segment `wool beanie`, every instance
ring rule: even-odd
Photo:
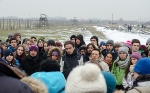
[[[71,41],[73,39],[71,38],[76,38],[75,34],[74,36],[73,34],[70,38]]]
[[[140,49],[144,50],[142,51],[147,51],[147,49],[145,45],[140,45]]]
[[[141,75],[150,74],[150,58],[144,57],[146,58],[142,58],[138,60],[134,68],[134,72],[139,73]]]
[[[114,41],[113,40],[109,40],[106,42],[106,46],[108,44],[112,44],[110,45],[114,46]]]
[[[56,45],[57,47],[62,46],[61,42],[56,42]]]
[[[132,46],[131,42],[132,41],[128,40],[124,43],[124,47],[125,46],[131,49],[133,48],[131,48]]]
[[[110,72],[102,71],[102,73],[105,79],[107,87],[107,93],[113,93],[115,89],[116,85],[116,79],[115,78]]]
[[[97,43],[99,42],[98,39],[98,37],[97,36],[93,36],[89,39],[91,40],[92,39],[96,39]]]
[[[48,40],[48,44],[47,42],[48,46],[53,45],[51,46],[56,46],[55,41],[53,40]]]
[[[40,65],[40,71],[50,72],[55,71],[60,71],[60,66],[58,62],[52,59],[48,58],[47,59],[42,61]]]
[[[10,55],[13,56],[13,51],[9,49],[6,49],[4,53],[4,56],[5,58]]]
[[[106,47],[106,43],[103,41],[101,41],[99,47],[102,47],[100,46],[105,45]]]
[[[118,49],[118,53],[122,52],[126,52],[124,53],[128,54],[128,48],[126,47],[121,47]]]
[[[13,37],[13,35],[14,34],[10,33],[8,34],[8,38]]]
[[[141,57],[142,59],[140,52],[133,52],[130,56],[130,58],[136,58],[138,61]]]
[[[149,37],[146,43],[146,44],[150,44],[150,39]]]
[[[29,48],[29,52],[33,50],[37,52],[38,52],[38,46],[36,45],[31,45]]]
[[[70,73],[68,77],[65,90],[66,90],[66,93],[106,93],[107,89],[105,80],[103,76],[99,67],[95,64],[89,63],[84,64],[86,65],[80,66],[79,66],[73,69]]]

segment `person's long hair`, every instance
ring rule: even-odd
[[[131,70],[129,70],[131,65],[133,65],[131,61],[132,60],[130,60],[127,67],[125,71],[125,79],[127,79],[127,76],[130,71]]]
[[[23,45],[19,44],[21,45],[18,45],[15,52],[14,53],[14,58],[18,57],[17,56],[21,58],[22,59],[24,59],[26,56],[26,51]],[[20,57],[17,53],[17,50],[19,47],[23,47],[23,53]]]

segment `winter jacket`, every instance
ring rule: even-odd
[[[128,89],[132,88],[134,79],[133,75],[134,77],[134,73],[130,72],[129,72],[127,76],[127,78],[123,77],[122,84],[124,88],[124,89]]]
[[[110,72],[109,71],[109,67],[103,60],[102,62],[103,58],[98,59],[100,60],[93,61],[91,58],[90,61],[87,62],[95,62],[99,63],[103,70],[104,71]]]
[[[142,75],[137,78],[136,79],[134,82],[133,89],[130,90],[125,93],[150,93],[150,75]]]
[[[111,52],[113,56],[113,61],[112,59],[113,62],[117,59],[118,55],[118,53],[113,49]],[[104,56],[108,53],[106,52],[110,52],[106,49],[105,48],[102,52],[103,57]]]
[[[26,59],[23,59],[20,65],[20,68],[23,70],[29,75],[33,74],[35,72],[39,71],[40,63],[44,60],[42,60],[41,56],[37,55],[37,56],[33,58],[29,55],[28,55],[24,58]]]
[[[48,58],[47,54],[48,56],[48,51],[45,51],[43,55],[42,56],[43,61],[44,60]]]
[[[18,79],[8,76],[0,72],[0,84],[1,88],[0,89],[0,93],[33,93],[33,92],[30,88],[30,87],[25,84]]]
[[[67,78],[69,74],[72,70],[73,68],[79,65],[83,65],[83,59],[82,55],[81,55],[78,53],[77,52],[75,49],[74,52],[70,55],[66,53],[66,54],[62,56],[60,63],[61,68],[60,66],[61,73],[62,71],[64,75],[66,79],[67,79]]]
[[[122,85],[122,80],[125,74],[125,68],[121,68],[116,64],[116,60],[113,64],[111,71],[111,73],[115,76],[117,83],[117,85]]]
[[[17,50],[15,49],[10,45],[9,45],[7,49],[9,49],[13,51],[14,52]]]
[[[66,93],[64,91],[66,83],[64,76],[61,72],[37,72],[31,75],[31,77],[38,79],[39,79],[46,85],[48,89],[48,93]]]
[[[84,63],[90,60],[89,58],[91,54],[92,53],[85,53],[87,54],[83,55],[83,61]]]
[[[31,88],[34,93],[48,93],[48,91],[47,87],[41,80],[30,77],[25,77],[21,79],[22,82],[26,84]]]

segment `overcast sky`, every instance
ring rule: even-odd
[[[80,19],[83,18],[85,19],[90,18],[110,19],[112,18],[112,12],[115,20],[122,18],[125,20],[136,20],[140,19],[140,17],[145,20],[150,20],[150,0],[0,0],[0,17],[12,16],[16,16],[21,17],[28,18],[30,14],[30,17],[39,17],[41,13],[45,14],[50,17],[59,16],[65,17],[67,18],[71,18],[75,17]]]

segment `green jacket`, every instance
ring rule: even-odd
[[[122,85],[122,80],[125,74],[125,68],[120,68],[120,67],[116,65],[116,60],[113,64],[111,72],[114,76],[116,79],[117,85]]]

